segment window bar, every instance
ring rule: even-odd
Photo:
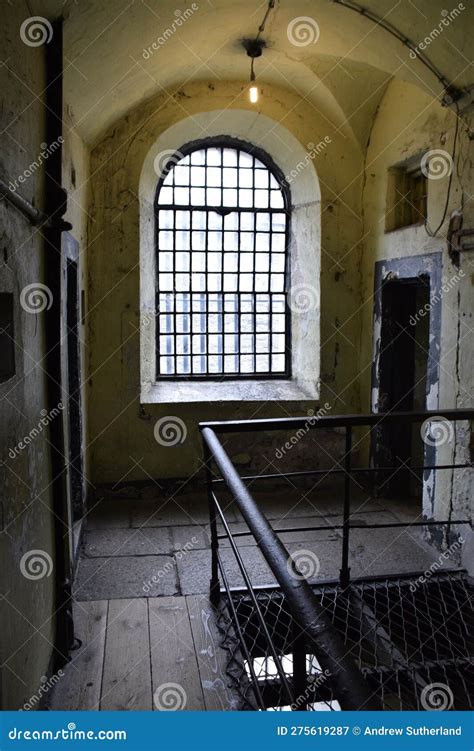
[[[192,326],[190,310],[190,304],[189,293],[183,293],[183,331],[188,332],[183,334],[183,370],[187,373],[191,373],[190,341],[192,334]]]
[[[288,282],[281,279],[288,274],[288,196],[284,196],[283,207],[272,205],[272,184],[276,176],[263,157],[257,166],[254,154],[229,144],[217,144],[220,163],[216,171],[221,177],[220,183],[206,171],[217,166],[209,163],[209,148],[216,148],[207,141],[206,146],[189,152],[200,151],[196,159],[185,157],[204,173],[204,179],[193,177],[189,166],[188,201],[179,194],[179,204],[160,203],[158,190],[158,210],[163,211],[162,229],[166,231],[167,245],[163,248],[170,253],[170,268],[158,267],[158,287],[164,275],[173,278],[173,304],[167,299],[164,332],[171,342],[162,339],[161,357],[158,361],[157,377],[184,378],[206,376],[250,379],[255,376],[277,378],[289,375],[290,306],[280,304],[287,298]],[[235,251],[230,245],[229,252],[236,253],[237,274],[222,267],[219,272],[208,253],[215,254],[222,265],[225,259],[223,244],[226,211],[230,206],[224,207],[226,185],[236,191],[238,198],[237,205],[228,212],[234,214],[236,242]],[[198,299],[194,300],[192,276],[187,294],[175,275],[187,274],[188,264],[181,263],[180,253],[189,253],[192,260],[193,245],[196,253],[203,253],[205,286]],[[181,241],[181,232],[177,232],[177,210],[190,212],[190,235],[195,231],[198,244],[192,242],[190,247]],[[281,234],[278,229],[285,229],[285,268],[280,271],[274,262],[280,260],[275,253],[275,241]],[[177,191],[184,188],[176,183],[187,182],[177,178],[176,165],[172,165],[170,179],[166,189],[173,197],[175,203],[178,199]],[[225,164],[235,171],[236,180],[224,184]],[[268,365],[259,362],[259,333],[266,342],[261,353],[268,361]],[[215,210],[221,218],[220,227],[210,228],[210,217]],[[236,289],[225,291],[229,274],[237,277]],[[275,214],[285,215],[284,226],[273,227],[272,221]],[[211,189],[220,195],[221,207],[215,205],[218,201],[208,196]],[[257,219],[263,213],[271,224],[266,229]],[[234,330],[224,324],[228,306]],[[210,275],[221,282],[215,290],[211,291]],[[266,288],[260,288],[261,280],[256,274],[266,274]],[[272,319],[284,313],[283,320],[276,328]],[[168,227],[166,212],[172,213],[173,228]],[[266,255],[258,259],[264,263],[257,268],[257,255],[260,250]],[[267,324],[259,332],[260,314]],[[199,188],[198,195],[190,200],[192,189]],[[264,167],[267,171],[265,181],[259,181]],[[199,358],[193,356],[199,340]],[[268,194],[265,202],[260,195],[263,190]],[[257,231],[262,232],[262,243],[258,242]],[[240,199],[254,206],[239,205]],[[259,299],[267,289],[267,300]],[[218,322],[210,332],[211,320]],[[285,347],[275,344],[281,340],[285,340]],[[226,345],[228,331],[232,344]],[[227,147],[232,157],[227,159]],[[195,302],[198,315],[194,317]],[[162,290],[168,293],[168,284]],[[217,364],[213,363],[211,373],[211,357]],[[200,213],[198,222],[195,213]]]
[[[204,292],[201,292],[199,296],[200,318],[200,374],[206,374],[206,364],[207,344],[206,329],[205,325],[206,319],[206,296]]]
[[[345,448],[345,463],[343,520],[342,563],[340,573],[340,585],[342,589],[346,589],[350,583],[349,548],[350,521],[351,489],[351,484],[352,432],[352,426],[346,425]]]
[[[238,367],[239,357],[238,353],[239,349],[239,312],[238,314],[239,306],[239,301],[238,294],[234,292],[233,296],[234,320],[234,327],[235,331],[234,338],[234,354],[233,358],[234,362],[234,370],[238,372]]]
[[[238,214],[238,236],[237,259],[237,318],[238,322],[237,331],[237,354],[238,374],[240,375],[242,371],[241,364],[242,320],[242,301],[240,283],[241,285],[241,256],[240,252],[242,232],[242,215],[240,211]],[[237,156],[237,189],[238,203],[240,206],[240,151]]]

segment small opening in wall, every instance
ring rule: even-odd
[[[15,375],[15,356],[14,343],[13,320],[14,311],[13,310],[13,294],[9,293],[0,293],[0,382],[7,381]]]
[[[387,232],[404,227],[424,223],[427,218],[427,179],[420,168],[421,158],[417,157],[402,165],[394,166],[388,170],[386,224],[385,228]]]

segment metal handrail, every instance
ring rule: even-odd
[[[320,663],[329,674],[342,709],[380,708],[380,704],[370,692],[362,672],[347,654],[345,646],[319,603],[307,581],[294,576],[292,560],[288,552],[248,491],[244,480],[265,479],[267,475],[240,477],[220,441],[217,434],[266,430],[283,430],[304,428],[345,427],[344,466],[337,470],[345,475],[342,525],[327,527],[343,529],[342,565],[340,575],[340,586],[345,589],[350,583],[349,550],[349,529],[409,526],[401,523],[374,525],[350,524],[351,475],[355,471],[382,471],[375,466],[362,469],[352,467],[352,428],[361,425],[374,426],[399,422],[414,423],[442,417],[448,420],[474,420],[474,408],[432,411],[387,413],[323,417],[282,418],[258,420],[208,422],[200,424],[204,446],[211,526],[212,573],[211,580],[211,599],[215,604],[220,594],[218,571],[224,573],[218,550],[219,538],[228,537],[251,596],[255,599],[251,583],[232,536],[253,535],[287,601],[295,622],[313,643]],[[231,533],[213,489],[217,484],[222,482],[228,487],[249,528],[250,532]],[[427,526],[443,524],[473,524],[468,520],[451,520],[414,522],[413,526]],[[473,464],[453,464],[433,465],[416,467],[420,470],[462,469]],[[224,525],[225,535],[217,535],[216,509]],[[220,471],[221,478],[214,478],[211,471],[212,460]],[[320,474],[329,470],[316,470],[288,474]],[[290,528],[276,530],[280,533],[294,530]],[[271,648],[271,636],[265,632]],[[276,660],[277,671],[282,665]],[[257,604],[258,618],[262,617]],[[387,470],[398,469],[387,466]]]
[[[380,424],[420,422],[436,417],[441,417],[451,420],[474,420],[474,408],[466,409],[431,410],[411,412],[385,412],[379,413],[321,416],[314,415],[302,417],[276,418],[229,421],[207,421],[199,424],[200,429],[209,428],[218,433],[251,432],[296,429],[303,427],[315,428],[332,427],[378,426]]]
[[[202,430],[203,440],[222,475],[255,539],[285,596],[294,619],[315,647],[319,662],[329,675],[328,679],[334,686],[337,692],[337,698],[342,708],[350,710],[371,709],[380,709],[380,703],[370,690],[360,671],[348,654],[343,642],[335,630],[331,620],[322,608],[308,583],[305,579],[296,578],[289,565],[292,561],[288,552],[251,496],[213,430],[205,426]]]

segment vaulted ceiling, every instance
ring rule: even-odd
[[[248,81],[250,62],[241,45],[242,38],[255,36],[267,8],[267,0],[202,0],[192,3],[187,0],[177,9],[175,0],[65,0],[30,0],[31,12],[53,19],[62,13],[65,18],[65,89],[77,126],[87,143],[96,142],[106,128],[142,101],[164,90],[172,92],[192,81]],[[432,72],[417,59],[404,44],[361,14],[330,0],[277,0],[263,34],[268,47],[254,65],[258,81],[286,88],[306,98],[333,124],[350,128],[354,137],[362,146],[366,141],[375,110],[390,78],[397,77],[419,86],[434,97],[440,97],[443,87]],[[447,80],[461,87],[468,87],[473,79],[469,53],[474,17],[474,6],[466,2],[458,16],[448,23],[446,13],[453,9],[442,0],[361,0],[364,6],[397,29],[417,45],[436,29],[441,29],[426,46],[425,54]],[[143,52],[156,42],[149,55]]]

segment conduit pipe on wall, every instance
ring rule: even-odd
[[[37,209],[34,205],[11,188],[9,183],[0,178],[0,200],[4,199],[26,217],[33,226],[44,227],[55,227],[63,231],[72,229],[72,225],[61,218],[56,216],[51,217]]]
[[[9,183],[0,178],[0,198],[5,200],[19,210],[23,215],[27,217],[31,224],[37,226],[45,222],[46,218],[39,209],[36,208],[28,201],[11,188]]]

